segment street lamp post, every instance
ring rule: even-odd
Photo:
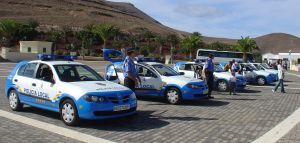
[[[288,57],[289,61],[289,69],[291,70],[292,61],[291,60],[291,54],[292,50],[289,50],[289,59]]]

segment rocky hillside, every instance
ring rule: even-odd
[[[141,31],[147,29],[159,34],[166,35],[170,33],[186,34],[186,32],[179,31],[168,27],[161,24],[157,21],[138,9],[133,5],[129,3],[123,3],[113,2],[102,0],[1,0],[0,7],[0,19],[6,18],[10,18],[22,21],[32,18],[37,20],[40,22],[42,30],[46,30],[52,27],[62,26],[66,25],[71,26],[75,28],[79,28],[89,24],[110,23],[114,24],[121,28],[124,32],[128,32],[133,33]]]
[[[155,33],[163,35],[167,35],[171,33],[176,33],[180,36],[188,34],[187,32],[176,30],[163,25],[140,10],[133,5],[129,3],[112,2],[103,0],[1,0],[0,7],[0,19],[9,18],[15,19],[19,21],[24,21],[30,18],[36,19],[41,25],[41,30],[46,31],[53,27],[57,27],[66,25],[71,26],[76,29],[90,24],[111,23],[120,27],[123,32],[134,33],[139,33],[147,29]],[[300,52],[300,38],[291,35],[280,33],[274,33],[255,38],[260,48],[262,53],[266,53],[271,52],[271,53],[286,52],[290,49],[294,52]],[[218,38],[210,37],[203,37],[203,42],[210,43],[217,41],[230,44],[235,44],[237,40],[235,39]]]
[[[290,50],[292,50],[292,52],[296,52],[300,53],[300,38],[295,36],[283,33],[274,33],[270,34],[262,36],[255,38],[255,39],[257,43],[260,48],[260,51],[263,53],[273,53],[286,52],[286,53]]]

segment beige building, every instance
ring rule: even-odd
[[[20,41],[20,53],[26,53],[43,54],[51,54],[52,42],[38,41]]]

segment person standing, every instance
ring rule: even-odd
[[[230,70],[232,66],[232,61],[229,61],[228,65],[227,63],[225,67],[224,66],[224,71],[230,72]]]
[[[211,96],[211,93],[213,89],[213,83],[214,79],[213,75],[214,69],[214,64],[213,62],[214,56],[213,54],[209,54],[209,56],[204,66],[205,77],[207,82],[208,88],[208,98],[213,98],[215,97]]]
[[[282,60],[280,59],[278,59],[277,62],[278,77],[279,80],[277,84],[274,88],[273,90],[272,88],[272,92],[276,92],[279,86],[281,87],[281,93],[285,93],[283,81],[284,77],[284,70],[282,66]]]
[[[236,74],[235,72],[231,72],[232,77],[231,75],[230,80],[230,85],[229,94],[232,95],[230,94],[236,95],[236,79],[237,81],[236,77],[235,73]]]
[[[124,81],[124,85],[133,91],[135,91],[135,86],[139,80],[140,83],[140,81],[137,72],[135,64],[133,59],[136,55],[135,53],[135,49],[131,48],[132,49],[128,49],[126,53],[127,55],[124,61],[123,68],[123,73],[125,78]]]

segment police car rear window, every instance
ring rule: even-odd
[[[20,67],[20,69],[18,71],[18,75],[28,77],[33,77],[34,75],[35,70],[37,65],[37,63],[29,63],[25,65]]]

